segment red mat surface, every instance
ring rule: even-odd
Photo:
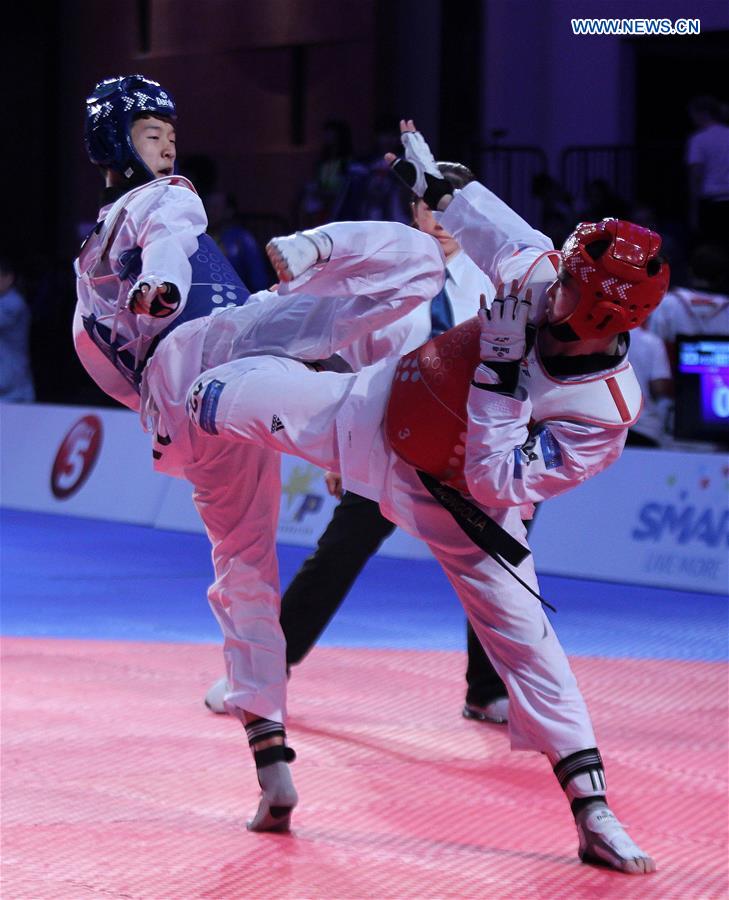
[[[208,713],[200,703],[206,687],[219,675],[220,651],[215,647],[10,638],[4,640],[2,731],[2,898],[28,898],[323,898],[558,897],[723,898],[727,896],[727,668],[721,664],[576,658],[572,661],[593,715],[606,764],[612,805],[635,839],[658,860],[657,874],[635,878],[582,865],[576,857],[576,836],[567,804],[542,756],[509,752],[506,730],[461,719],[464,657],[459,653],[317,649],[294,673],[291,684],[289,736],[299,755],[293,771],[301,798],[290,835],[252,835],[243,824],[257,804],[258,787],[239,723]]]

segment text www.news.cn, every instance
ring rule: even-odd
[[[613,35],[626,36],[649,35],[700,35],[700,19],[696,18],[689,19],[679,18],[674,20],[663,18],[572,18],[571,23],[573,35]]]

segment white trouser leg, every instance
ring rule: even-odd
[[[509,725],[512,748],[555,752],[595,746],[595,737],[586,706],[564,652],[538,601],[464,534],[449,514],[420,485],[415,471],[397,461],[390,474],[388,499],[381,504],[386,515],[409,532],[425,540],[440,563],[459,597],[473,626],[509,693]],[[526,545],[526,534],[515,507],[505,512],[492,511],[501,524]],[[516,570],[525,582],[536,589],[537,583],[530,555]]]
[[[304,284],[282,286],[278,292],[264,291],[252,295],[244,306],[221,311],[207,321],[202,367],[207,369],[250,354],[269,354],[311,360],[324,359],[396,321],[436,295],[442,286],[444,276],[443,259],[437,240],[400,223],[335,223],[326,227],[335,244],[329,263],[311,270]],[[395,330],[393,339],[382,336],[368,349],[367,363],[398,353],[409,332]]]
[[[208,592],[209,602],[223,632],[227,675],[231,691],[227,699],[228,704],[274,721],[283,722],[285,718],[286,688],[285,642],[279,623],[280,604],[278,569],[275,546],[280,490],[280,461],[277,454],[252,446],[217,440],[206,435],[192,434],[194,460],[186,467],[185,476],[194,486],[194,500],[212,545],[215,580]]]
[[[316,372],[299,361],[279,357],[259,356],[235,360],[204,372],[193,384],[188,394],[188,412],[195,426],[224,443],[234,439],[302,457],[324,468],[338,470],[335,420],[337,411],[349,392],[355,375],[329,372]]]

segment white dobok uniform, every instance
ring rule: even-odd
[[[106,393],[140,413],[145,427],[152,430],[154,465],[158,471],[188,480],[194,485],[194,500],[212,544],[215,580],[207,595],[224,634],[224,651],[232,705],[275,721],[284,721],[286,689],[285,645],[279,622],[279,584],[275,545],[280,489],[279,447],[224,441],[192,426],[184,410],[188,388],[200,372],[241,354],[293,354],[313,360],[328,358],[335,350],[406,314],[439,291],[443,281],[443,260],[436,241],[406,226],[378,224],[375,231],[341,224],[330,229],[339,251],[359,272],[351,280],[343,279],[341,299],[329,296],[325,302],[301,292],[294,297],[263,290],[247,299],[247,291],[205,232],[207,221],[201,201],[188,181],[174,177],[157,180],[130,192],[100,211],[99,225],[85,243],[76,264],[78,298],[73,327],[76,350],[88,373]],[[155,275],[178,286],[182,300],[176,315],[163,319],[134,315],[124,308],[127,294],[141,273]],[[304,410],[309,398],[298,386],[296,393]]]
[[[342,349],[339,354],[353,370],[357,371],[386,355],[404,354],[422,345],[430,338],[434,328],[438,331],[442,330],[442,323],[433,320],[430,302],[418,306],[406,315],[391,323],[386,328],[369,334]],[[481,294],[485,297],[487,306],[491,305],[495,292],[494,286],[490,279],[471,259],[464,251],[458,251],[446,261],[446,281],[444,288],[452,324],[457,325],[473,317],[478,311]],[[382,340],[387,342],[383,352]]]
[[[447,511],[424,489],[415,470],[392,451],[384,434],[383,418],[400,360],[386,356],[353,375],[314,371],[298,361],[283,356],[233,359],[202,375],[190,389],[190,415],[199,429],[217,435],[222,444],[237,440],[296,454],[322,467],[341,471],[344,487],[379,502],[384,514],[403,529],[426,541],[456,590],[478,635],[508,689],[510,700],[509,724],[512,748],[563,753],[596,746],[588,713],[564,653],[538,601],[466,536]],[[527,543],[521,514],[533,503],[562,492],[603,469],[620,454],[628,426],[640,411],[640,393],[629,365],[623,360],[609,372],[558,380],[548,375],[533,350],[520,378],[525,400],[470,387],[467,433],[463,435],[466,474],[471,495],[490,516],[522,543]],[[498,219],[500,208],[489,199],[488,210],[479,211],[479,191],[470,186],[455,197],[444,225],[462,241],[476,242],[474,228],[496,258],[507,260],[514,278],[520,275],[512,260],[516,250],[537,300],[554,278],[555,266],[544,254],[552,245],[502,204],[505,222]],[[325,226],[334,244],[331,262],[302,276],[306,283],[292,282],[286,293],[293,301],[300,292],[315,294],[331,305],[343,328],[358,328],[346,304],[333,299],[351,289],[371,292],[368,271],[377,270],[377,257],[347,258],[338,245],[337,226]],[[536,589],[534,566],[530,555],[516,569],[522,579]],[[218,324],[244,315],[246,308],[221,314],[209,329],[207,339],[212,341]],[[509,233],[509,245],[518,229],[529,243],[504,252],[501,235]],[[357,226],[364,235],[383,226],[364,223]],[[461,220],[455,213],[467,203]]]

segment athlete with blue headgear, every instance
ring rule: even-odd
[[[152,432],[154,468],[193,483],[193,498],[212,544],[215,580],[207,596],[223,632],[227,683],[226,708],[245,725],[263,795],[249,828],[255,831],[286,831],[297,797],[288,766],[295,754],[285,743],[286,687],[285,643],[279,620],[280,599],[275,543],[280,491],[279,455],[275,449],[216,439],[214,418],[223,383],[188,401],[204,428],[193,427],[186,410],[187,391],[203,371],[239,356],[267,353],[313,361],[324,360],[341,347],[402,316],[436,294],[443,282],[443,261],[435,240],[402,224],[379,223],[374,231],[359,223],[339,223],[328,229],[338,246],[323,277],[323,297],[264,290],[251,296],[206,231],[208,218],[192,183],[174,173],[176,107],[168,91],[140,74],[101,81],[86,102],[86,143],[90,160],[101,168],[106,185],[97,224],[86,240],[75,263],[78,297],[73,326],[76,350],[87,372],[107,394],[140,413],[144,427]],[[307,376],[326,381],[335,375],[302,365],[301,390],[290,398],[302,420],[307,420]],[[337,284],[339,303],[354,324],[340,327],[332,285]],[[390,265],[385,272],[377,255],[385,252]],[[372,284],[371,295],[362,291],[363,276]]]
[[[141,184],[153,178],[172,174],[174,166],[174,126],[177,116],[174,100],[158,83],[139,75],[106,79],[98,84],[86,102],[85,142],[90,160],[117,176],[121,176],[127,184]],[[164,141],[154,144],[155,131],[158,137],[164,136]]]
[[[295,754],[285,745],[284,716],[285,681],[284,642],[278,623],[279,588],[275,544],[277,505],[271,501],[281,487],[277,455],[254,447],[231,446],[222,453],[206,438],[199,440],[185,422],[184,392],[201,367],[203,327],[186,334],[177,330],[181,322],[202,322],[214,310],[244,304],[249,292],[206,232],[207,218],[201,201],[190,181],[175,174],[177,109],[171,95],[156,82],[137,74],[101,81],[86,102],[85,142],[90,160],[100,167],[106,184],[97,224],[84,243],[76,263],[78,301],[73,324],[76,350],[88,373],[106,393],[142,415],[143,423],[152,422],[154,468],[194,483],[196,503],[212,543],[216,580],[208,593],[212,608],[230,639],[226,644],[227,671],[237,691],[232,708],[246,727],[263,793],[258,811],[248,827],[255,831],[287,829],[290,813],[298,798],[287,766]],[[250,616],[258,621],[259,633],[247,641],[235,631],[243,617],[234,607],[242,599]],[[255,536],[243,520],[247,515],[255,522]]]

